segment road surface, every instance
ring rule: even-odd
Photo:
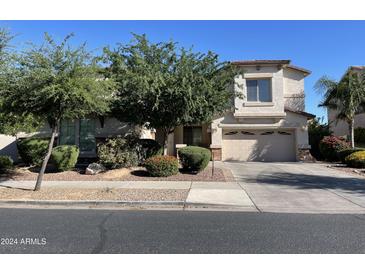
[[[0,208],[0,253],[365,253],[365,215],[340,215],[269,213],[235,212],[181,211],[145,211],[74,209],[24,209],[16,208],[8,209]]]

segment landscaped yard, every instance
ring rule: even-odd
[[[345,164],[332,164],[328,165],[329,168],[334,169],[347,173],[360,175],[365,177],[365,169],[363,168],[358,168],[350,167]]]
[[[104,188],[100,189],[60,188],[44,188],[39,191],[17,189],[3,188],[0,187],[0,200],[68,200],[109,200],[132,201],[184,201],[188,194],[188,190],[172,189],[114,189]]]
[[[181,170],[178,174],[167,177],[151,177],[143,167],[129,168],[124,168],[109,170],[105,172],[94,175],[84,175],[84,169],[81,170],[58,172],[46,172],[43,179],[46,181],[120,181],[220,181],[222,182],[234,180],[230,170],[226,169],[215,168],[213,177],[212,175],[212,169],[210,165],[206,169],[197,174],[188,173]],[[28,180],[36,180],[38,174],[36,169],[25,167],[17,168],[9,173],[0,175],[0,180],[17,180],[21,181]]]

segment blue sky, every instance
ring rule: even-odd
[[[13,44],[23,47],[25,42],[33,42],[37,43],[42,41],[44,32],[48,32],[59,39],[72,32],[77,36],[72,40],[76,43],[87,42],[88,48],[97,51],[108,44],[112,46],[119,42],[125,43],[131,40],[131,32],[141,34],[145,33],[153,41],[164,41],[172,39],[184,46],[188,47],[193,45],[195,50],[204,52],[210,50],[219,54],[222,60],[269,59],[292,59],[292,64],[306,68],[312,71],[311,75],[306,78],[305,86],[306,94],[306,110],[320,117],[325,116],[325,110],[317,107],[321,98],[313,87],[316,81],[323,75],[327,75],[334,79],[339,79],[349,65],[365,65],[365,21],[0,21],[0,26],[9,28],[13,33],[18,34]]]

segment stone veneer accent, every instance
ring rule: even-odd
[[[298,159],[299,161],[308,162],[314,162],[316,161],[314,157],[310,154],[310,150],[307,148],[298,148],[297,153]]]
[[[213,160],[217,161],[221,161],[222,159],[222,149],[220,148],[210,148],[212,153]]]

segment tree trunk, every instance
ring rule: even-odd
[[[163,133],[164,134],[163,139],[163,155],[167,155],[168,138],[168,136],[169,134],[167,130],[164,130]]]
[[[348,126],[349,124],[349,141],[351,145],[352,149],[353,148],[355,147],[354,136],[354,120],[353,118],[350,122],[349,120]]]
[[[49,160],[51,156],[53,146],[55,138],[57,131],[57,126],[54,126],[52,129],[52,133],[51,138],[48,145],[48,150],[46,155],[44,159],[39,173],[37,179],[34,191],[40,190],[43,177],[44,174]]]
[[[163,155],[167,155],[168,149],[168,138],[170,134],[174,132],[174,128],[170,129],[172,128],[166,128],[164,129],[163,130]]]

